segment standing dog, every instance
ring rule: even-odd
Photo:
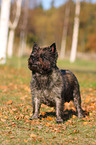
[[[56,44],[54,43],[50,46],[49,47],[41,48],[35,43],[34,42],[33,50],[28,60],[28,66],[29,68],[32,72],[32,79],[31,83],[32,99],[33,111],[33,115],[30,119],[34,119],[38,118],[40,109],[41,103],[43,103],[49,106],[54,107],[55,107],[56,113],[56,120],[58,123],[63,122],[62,114],[64,109],[64,103],[73,100],[74,103],[78,114],[78,117],[83,117],[82,113],[81,104],[81,99],[80,95],[79,84],[75,76],[71,71],[67,70],[60,70],[57,66],[56,64],[58,55],[56,48]]]

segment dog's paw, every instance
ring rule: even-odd
[[[38,119],[38,116],[37,115],[33,115],[30,119],[30,120],[37,119]]]
[[[63,123],[63,119],[61,118],[56,118],[56,122],[59,123]]]

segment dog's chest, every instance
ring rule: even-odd
[[[55,96],[56,93],[54,87],[53,85],[52,87],[53,82],[52,78],[49,76],[37,76],[39,77],[35,77],[35,79],[33,78],[32,84],[32,88],[36,88],[34,89],[33,90],[35,97],[38,92],[37,98],[38,97],[39,97],[42,103],[43,103],[49,106],[54,106],[55,104],[55,98],[56,94]]]
[[[51,81],[50,77],[46,76],[45,76],[39,75],[41,76],[36,76],[34,81],[35,85],[36,88],[42,90],[48,89],[50,86]]]

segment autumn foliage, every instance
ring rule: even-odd
[[[61,46],[62,35],[64,22],[65,18],[65,14],[66,2],[65,4],[61,6],[58,8],[53,7],[48,10],[44,10],[41,6],[40,8],[39,6],[33,9],[29,9],[28,12],[28,22],[26,30],[27,34],[27,43],[31,48],[34,41],[38,42],[42,46],[51,44],[52,42],[56,42],[58,50],[60,50]],[[83,1],[81,1],[80,21],[79,39],[78,44],[78,50],[84,52],[95,52],[96,50],[96,9],[96,4],[94,3],[87,2]],[[72,42],[72,38],[74,21],[75,7],[75,3],[72,1],[70,1],[71,5],[70,10],[69,21],[68,28],[68,32],[67,41],[66,50],[70,50]],[[16,37],[15,42],[18,42],[22,24],[23,14],[24,9],[22,8],[21,18],[20,19],[18,27],[16,31]]]

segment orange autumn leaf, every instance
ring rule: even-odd
[[[8,131],[8,134],[12,134],[12,131]]]
[[[19,110],[16,108],[12,108],[13,109],[11,110],[15,112]]]
[[[31,135],[30,133],[30,137],[34,138],[38,137],[36,135],[32,133]]]
[[[46,120],[50,121],[48,120],[52,121],[53,119],[53,118],[48,116],[46,119]]]
[[[47,122],[46,125],[47,126],[51,126],[51,124]]]
[[[79,130],[74,130],[74,133],[79,133]]]
[[[83,125],[87,125],[89,123],[87,122],[83,122]]]
[[[8,116],[4,116],[4,119],[8,119]]]
[[[17,138],[18,142],[22,141],[18,138],[18,140]]]
[[[24,119],[28,119],[28,121],[30,117],[27,115],[25,115]]]
[[[25,91],[31,92],[30,88],[26,86],[25,89]]]
[[[95,104],[93,103],[89,104],[92,106],[95,106]]]
[[[78,117],[76,115],[72,115],[73,120],[74,119]]]
[[[66,126],[67,125],[70,123],[66,122]]]
[[[85,103],[89,103],[90,99],[90,97],[88,97],[85,99]]]
[[[14,101],[10,100],[7,102],[7,105],[11,105],[13,102]]]
[[[38,141],[42,142],[40,141],[44,140],[42,138],[38,138]]]
[[[27,143],[29,141],[25,139],[24,138],[24,142]]]
[[[26,94],[25,96],[20,97],[21,100],[25,100],[27,98]]]
[[[89,113],[89,116],[92,116],[93,114],[94,113]]]
[[[44,115],[47,113],[43,112],[40,114],[44,116]]]

